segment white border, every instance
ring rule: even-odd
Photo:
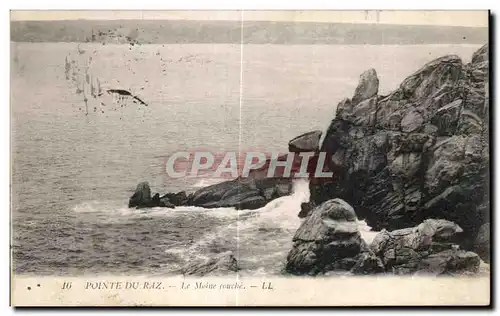
[[[10,79],[9,66],[10,41],[9,26],[9,9],[116,9],[120,8],[128,9],[244,9],[350,9],[418,9],[423,10],[442,9],[471,10],[492,9],[494,13],[499,13],[497,0],[452,1],[444,2],[421,0],[411,3],[396,0],[390,1],[319,1],[315,0],[301,1],[290,0],[284,1],[261,0],[245,1],[220,1],[216,0],[206,1],[151,1],[145,0],[128,2],[111,0],[105,1],[88,0],[84,1],[56,1],[52,0],[44,2],[19,0],[9,6],[7,2],[2,2],[2,17],[4,21],[1,40],[2,48],[1,68],[4,105],[1,108],[3,112],[0,116],[2,133],[0,139],[3,154],[2,157],[1,182],[0,199],[5,206],[2,212],[4,227],[1,231],[3,239],[1,252],[2,258],[2,297],[4,298],[2,306],[2,315],[10,315],[14,313],[13,309],[8,307],[9,287],[9,264],[8,245],[9,233],[10,193],[9,187],[10,181],[10,150],[9,146],[10,138],[9,86]],[[93,310],[89,311],[78,311],[82,314],[93,315],[104,313],[103,311]],[[352,314],[353,310],[336,310],[335,313],[347,315]],[[499,140],[498,136],[494,144],[495,154],[498,158]],[[253,310],[260,315],[275,313],[276,311]],[[452,314],[470,313],[471,311],[452,310]],[[496,214],[494,227],[498,227],[498,220],[500,216]],[[500,244],[498,238],[500,234],[496,233],[495,246]],[[494,196],[499,196],[500,190],[497,186]],[[115,311],[115,314],[125,315],[125,311]],[[494,89],[499,92],[497,79]],[[494,122],[494,134],[498,123]],[[180,311],[167,311],[172,314]],[[71,313],[66,310],[60,314]],[[390,311],[385,310],[380,312],[386,313]],[[304,313],[304,311],[294,311],[299,313]],[[495,34],[494,42],[498,39]],[[290,310],[285,313],[295,312]],[[493,71],[497,72],[497,66]],[[403,313],[407,311],[396,311]],[[498,297],[498,288],[496,292]]]

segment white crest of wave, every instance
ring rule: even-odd
[[[190,211],[203,210],[206,215],[225,218],[232,217],[232,221],[225,226],[221,226],[216,230],[203,236],[191,245],[171,247],[165,251],[180,257],[186,262],[201,258],[209,258],[212,254],[207,249],[231,250],[238,256],[240,260],[247,263],[267,261],[274,262],[279,265],[283,263],[286,255],[291,246],[292,238],[296,230],[300,226],[301,220],[297,215],[300,210],[301,203],[309,201],[309,194],[308,181],[301,179],[294,181],[292,194],[273,200],[263,207],[255,210],[243,210],[239,211],[229,208],[222,208],[209,210],[191,207],[179,208]]]
[[[77,213],[84,214],[89,214],[100,213],[110,215],[115,215],[130,216],[136,214],[136,210],[123,205],[119,205],[116,203],[105,201],[89,201],[78,204],[73,207],[73,211]]]
[[[370,245],[375,237],[379,232],[377,231],[372,231],[370,225],[369,227],[365,220],[358,220],[358,228],[360,232],[361,236],[365,242],[369,245]]]
[[[294,181],[292,194],[273,200],[261,208],[254,210],[237,210],[233,208],[222,208],[208,209],[200,207],[177,207],[173,209],[163,208],[137,209],[129,208],[116,203],[94,201],[80,204],[74,207],[75,212],[93,214],[89,218],[110,223],[127,221],[140,217],[169,217],[187,216],[186,220],[202,216],[220,219],[220,223],[209,232],[194,240],[188,240],[180,242],[166,249],[165,253],[171,254],[181,260],[174,265],[176,269],[193,260],[210,258],[216,253],[231,250],[237,257],[246,272],[255,274],[278,273],[286,261],[286,256],[292,245],[293,236],[303,220],[298,217],[302,202],[308,202],[310,197],[308,180],[299,179]],[[362,237],[367,243],[371,243],[377,232],[370,231],[370,227],[363,221],[359,221],[359,227]]]

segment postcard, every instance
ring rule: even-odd
[[[490,222],[489,11],[197,11],[11,11],[10,63],[11,67],[11,306],[488,306],[490,302]]]

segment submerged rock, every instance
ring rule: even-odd
[[[193,262],[188,264],[182,268],[182,272],[184,275],[197,276],[218,276],[230,274],[238,271],[239,269],[237,261],[232,251],[227,251],[216,256],[203,261]]]

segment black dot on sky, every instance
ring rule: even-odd
[[[27,289],[30,290],[31,290],[31,287],[28,286]]]
[[[37,287],[40,287],[40,284],[37,284]]]

